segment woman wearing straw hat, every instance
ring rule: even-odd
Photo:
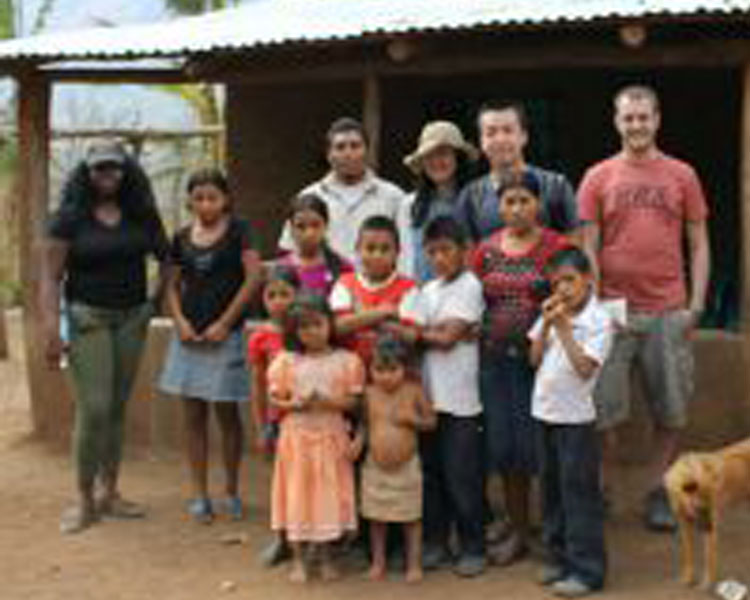
[[[409,225],[403,251],[409,254],[409,274],[421,283],[432,278],[431,270],[422,249],[422,236],[424,228],[429,221],[440,215],[456,215],[458,206],[456,199],[463,186],[471,177],[470,164],[478,158],[478,150],[465,140],[459,128],[453,122],[440,120],[429,122],[423,127],[416,150],[404,158],[404,164],[417,176],[417,189],[409,196],[404,208],[408,213],[406,221]]]

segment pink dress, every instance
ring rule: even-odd
[[[285,531],[288,540],[294,542],[328,542],[340,538],[344,532],[356,530],[356,508],[354,490],[353,466],[346,454],[349,443],[348,425],[342,412],[328,411],[289,412],[282,420],[273,475],[271,506],[271,526],[274,531]],[[270,366],[268,373],[269,389],[271,393],[290,393],[295,397],[317,391],[324,395],[335,397],[362,393],[365,375],[362,363],[356,355],[344,350],[337,349],[320,357],[287,352],[280,353]]]

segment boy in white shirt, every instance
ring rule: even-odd
[[[556,595],[569,598],[583,596],[603,587],[606,571],[606,553],[603,530],[604,516],[600,477],[601,459],[599,441],[595,426],[596,413],[592,395],[595,384],[612,343],[613,329],[611,318],[598,302],[594,293],[591,266],[585,254],[579,248],[566,248],[551,256],[547,266],[553,294],[542,304],[542,315],[529,332],[532,362],[538,367],[532,399],[532,416],[541,422],[541,476],[543,507],[543,535],[550,561],[543,569],[540,579]]]
[[[437,428],[425,435],[422,445],[424,480],[424,498],[423,521],[425,544],[423,568],[434,568],[449,559],[448,540],[451,525],[455,523],[461,551],[453,567],[456,574],[469,577],[480,574],[485,568],[483,525],[483,486],[481,421],[482,409],[479,397],[479,346],[475,332],[485,309],[481,282],[465,267],[466,235],[460,224],[450,216],[439,216],[429,223],[424,232],[424,248],[436,278],[424,285],[417,302],[414,319],[420,327],[419,337],[426,350],[423,367],[425,390],[437,414]]]

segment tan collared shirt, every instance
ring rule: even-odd
[[[382,215],[394,219],[402,239],[402,249],[406,246],[403,241],[407,239],[407,230],[406,213],[404,209],[406,194],[394,184],[376,176],[372,171],[368,170],[363,180],[354,186],[348,186],[337,179],[332,172],[320,180],[304,188],[300,193],[315,193],[326,203],[329,213],[329,220],[327,237],[329,245],[333,250],[352,262],[356,262],[356,242],[360,227],[367,218],[376,215]],[[288,223],[285,223],[279,242],[279,249],[290,250],[293,246],[293,241]],[[399,272],[406,272],[409,257],[402,251],[399,257],[398,268]],[[360,193],[351,194],[355,186]]]

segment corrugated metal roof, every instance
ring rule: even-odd
[[[152,57],[185,55],[215,50],[241,49],[286,43],[342,40],[369,35],[472,28],[486,26],[539,25],[586,22],[606,18],[675,15],[750,13],[750,0],[435,0],[402,0],[398,2],[387,0],[258,0],[236,8],[194,17],[186,17],[167,22],[111,28],[95,28],[55,33],[0,42],[0,60],[28,59],[45,60]]]

